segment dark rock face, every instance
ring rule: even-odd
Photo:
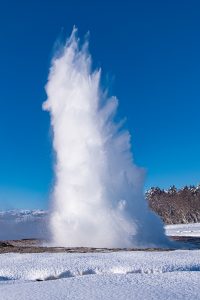
[[[159,215],[166,224],[170,224],[191,223],[200,222],[200,185],[196,186],[186,186],[182,189],[178,189],[174,186],[170,187],[168,190],[164,190],[157,187],[156,188],[152,188],[146,192],[146,197],[150,207],[155,213]]]

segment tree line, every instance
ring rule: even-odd
[[[168,224],[191,223],[200,222],[200,184],[196,186],[186,186],[182,188],[178,189],[174,186],[171,186],[168,190],[161,189],[158,187],[153,187],[145,193],[149,206],[152,210],[160,216],[164,223]]]

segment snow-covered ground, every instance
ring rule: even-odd
[[[20,300],[41,300],[88,299],[152,299],[199,299],[200,291],[200,250],[195,250],[191,251],[177,250],[178,251],[150,252],[124,252],[81,254],[57,253],[52,254],[48,253],[42,254],[4,254],[0,255],[0,299],[5,300],[11,299]]]
[[[195,223],[191,224],[185,224],[169,225],[165,226],[166,230],[166,234],[169,236],[187,236],[200,237],[200,223]]]
[[[16,254],[12,253],[0,255],[0,300],[51,300],[82,299],[86,300],[93,299],[142,300],[171,299],[200,299],[200,250],[175,250],[177,251],[150,252],[146,251],[136,252],[90,253],[83,254],[73,253],[55,253],[25,254]],[[48,216],[47,212],[41,211],[11,211],[7,212],[0,212],[0,239],[16,239],[46,236],[47,229],[46,225]],[[200,237],[200,224],[179,224],[165,226],[167,235],[172,236],[191,236]]]

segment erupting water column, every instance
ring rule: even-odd
[[[50,112],[53,131],[53,146],[56,153],[56,161],[55,170],[56,176],[53,196],[53,206],[50,223],[53,244],[58,246],[123,247],[139,247],[167,245],[167,239],[164,234],[163,226],[159,218],[149,211],[143,195],[143,172],[134,165],[130,145],[130,133],[121,130],[119,124],[115,124],[113,120],[118,103],[117,98],[103,99],[100,87],[100,71],[91,72],[91,60],[86,42],[81,47],[76,35],[76,29],[74,29],[71,36],[58,55],[53,58],[46,90],[48,98],[42,107]]]

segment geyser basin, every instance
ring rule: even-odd
[[[53,146],[56,153],[56,162],[55,169],[56,177],[53,195],[53,206],[50,225],[52,234],[52,244],[59,246],[76,247],[80,246],[91,247],[144,247],[167,246],[168,241],[164,233],[163,225],[159,218],[149,211],[143,195],[143,172],[134,164],[130,144],[130,134],[126,131],[122,130],[120,125],[114,122],[114,117],[118,103],[115,97],[106,99],[100,87],[100,70],[92,71],[91,62],[91,57],[88,52],[88,42],[81,46],[74,29],[71,36],[57,54],[53,58],[46,90],[48,98],[42,107],[50,112],[53,132]]]

